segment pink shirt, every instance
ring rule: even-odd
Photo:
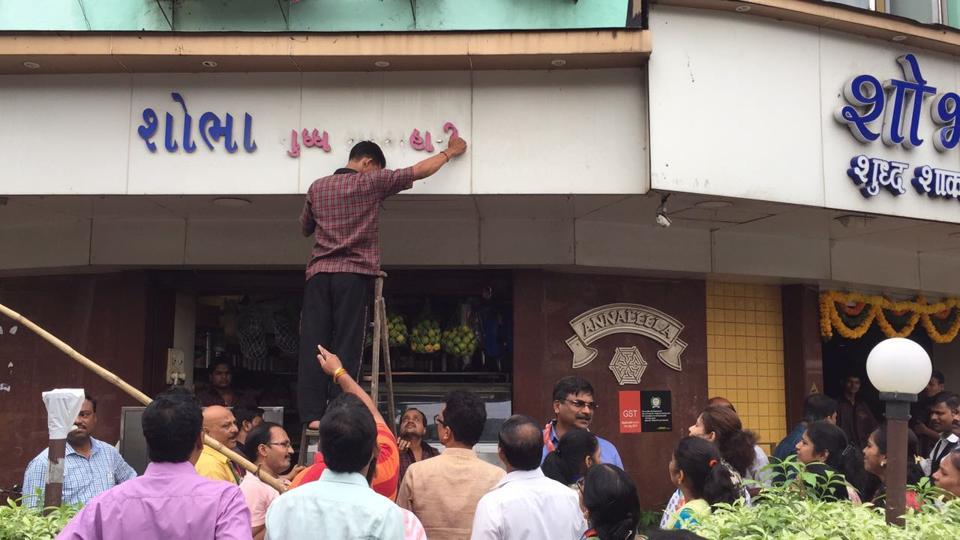
[[[108,540],[180,540],[248,540],[252,538],[250,515],[242,493],[236,485],[221,481],[209,480],[200,476],[189,462],[175,463],[150,463],[143,476],[130,480],[108,490],[94,498],[74,517],[57,537],[58,539],[83,540],[101,539]]]
[[[260,526],[265,524],[267,510],[270,504],[280,495],[278,491],[261,480],[255,475],[247,472],[239,486],[243,494],[251,514],[251,526],[254,527]]]

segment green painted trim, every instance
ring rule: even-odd
[[[631,0],[256,0],[0,0],[0,31],[44,31],[277,32],[369,32],[543,30],[602,28],[625,28]]]

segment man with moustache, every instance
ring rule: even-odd
[[[551,451],[555,450],[560,438],[568,431],[575,428],[579,428],[588,430],[597,408],[597,403],[594,398],[594,391],[590,382],[578,376],[568,376],[561,379],[555,384],[553,394],[553,405],[555,418],[546,425],[543,431],[543,446],[541,463]],[[597,436],[601,453],[601,461],[623,468],[622,460],[615,446],[609,441],[601,437]]]
[[[68,434],[64,461],[63,504],[84,504],[97,495],[119,484],[137,476],[136,472],[127,464],[113,446],[92,437],[97,425],[96,400],[89,395],[85,395],[85,400],[74,422],[75,428]],[[29,464],[26,469],[23,486],[23,504],[33,507],[42,506],[48,470],[48,449],[43,449]]]
[[[399,433],[398,448],[400,452],[400,459],[399,480],[402,481],[408,467],[412,464],[439,455],[439,451],[434,448],[424,440],[427,420],[425,414],[418,409],[410,407],[406,410],[401,417]]]
[[[232,450],[236,449],[238,430],[234,416],[230,410],[223,406],[216,405],[203,408],[203,433],[216,440],[227,448]],[[239,485],[244,472],[229,460],[226,456],[208,446],[204,445],[202,452],[195,464],[196,471],[202,476],[210,479],[227,481]]]
[[[281,425],[270,422],[263,422],[251,430],[242,446],[245,457],[276,478],[289,468],[294,451],[289,436]],[[267,511],[272,502],[280,495],[278,491],[261,480],[257,475],[247,471],[240,485],[240,489],[243,493],[248,507],[250,509],[253,540],[262,540],[265,535],[265,524]]]

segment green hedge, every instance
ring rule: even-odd
[[[57,508],[53,508],[45,515],[36,509],[22,505],[14,499],[9,499],[5,505],[0,505],[0,540],[45,540],[52,539],[65,527],[67,523],[79,510],[79,505],[65,505]]]
[[[909,509],[905,517],[905,527],[888,526],[885,521],[884,509],[870,504],[856,505],[848,501],[824,502],[819,498],[831,485],[842,480],[834,477],[822,479],[804,471],[802,465],[791,461],[779,466],[784,476],[795,479],[772,488],[765,489],[750,508],[740,501],[732,505],[721,505],[707,518],[692,529],[701,536],[711,540],[735,538],[743,540],[864,540],[939,540],[960,538],[960,499],[948,500],[948,495],[932,486],[924,478],[919,485],[911,487],[923,502],[920,513]]]

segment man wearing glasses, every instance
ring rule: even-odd
[[[263,422],[250,431],[242,448],[244,454],[252,462],[275,477],[278,477],[290,467],[293,450],[289,436],[280,425],[270,422]],[[256,475],[247,471],[239,487],[243,494],[251,514],[252,535],[254,540],[261,540],[265,534],[266,513],[271,503],[280,495],[278,491],[264,482]]]
[[[546,424],[543,433],[544,444],[541,462],[551,452],[555,450],[560,438],[569,430],[579,428],[588,430],[597,409],[597,403],[594,398],[594,391],[590,382],[578,376],[568,376],[560,379],[555,385],[553,392],[553,404],[555,419]],[[597,435],[601,454],[601,461],[623,468],[622,460],[615,446],[609,441]]]

